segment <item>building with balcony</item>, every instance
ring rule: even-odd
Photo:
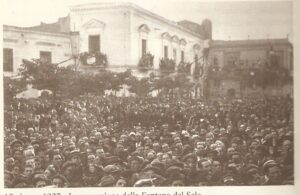
[[[273,63],[273,65],[283,67],[291,71],[293,70],[293,47],[288,39],[264,39],[262,40],[237,40],[227,41],[215,40],[211,42],[210,47],[210,53],[209,60],[211,65],[217,66],[222,69],[225,68],[230,68],[230,66],[235,66],[239,68],[260,68],[268,63]],[[274,62],[269,61],[274,59]],[[274,64],[275,60],[277,64]]]
[[[202,32],[194,31],[186,27],[185,23],[172,21],[136,5],[129,3],[93,3],[71,6],[69,15],[59,19],[56,23],[48,24],[42,23],[37,26],[23,28],[23,27],[4,26],[3,32],[4,70],[6,74],[16,73],[23,59],[40,58],[54,63],[58,63],[67,59],[85,52],[90,54],[101,53],[106,55],[107,68],[118,71],[124,71],[129,68],[132,69],[137,69],[140,60],[145,54],[149,53],[153,55],[153,70],[159,70],[160,59],[172,59],[177,67],[180,61],[193,63],[195,58],[200,59],[203,55],[203,51],[206,41],[211,35],[210,28],[203,28]],[[79,70],[97,69],[97,63],[87,64],[79,63]],[[78,63],[72,60],[66,63]],[[190,72],[194,71],[192,66]]]
[[[284,91],[288,94],[292,94],[293,88],[292,82],[293,72],[293,47],[291,42],[287,39],[275,39],[253,40],[241,40],[223,41],[217,40],[211,41],[209,55],[210,72],[209,87],[211,93],[218,93],[219,96],[230,95],[240,95],[248,91],[256,91],[263,88],[265,92],[268,89],[281,90],[284,86]]]

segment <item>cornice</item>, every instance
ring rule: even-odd
[[[28,33],[44,35],[51,36],[55,36],[59,37],[68,38],[70,37],[70,34],[68,33],[61,33],[47,32],[31,30],[23,29],[22,27],[8,26],[4,25],[3,28],[3,32],[8,31],[24,33]]]
[[[150,17],[166,24],[186,33],[187,33],[200,39],[205,39],[202,35],[195,33],[179,25],[175,22],[158,15],[135,4],[131,3],[94,3],[90,4],[85,4],[81,5],[73,6],[70,7],[71,12],[84,12],[100,10],[105,9],[109,9],[124,8],[132,10],[142,14]]]

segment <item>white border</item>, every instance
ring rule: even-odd
[[[300,33],[300,28],[299,24],[300,16],[299,10],[300,8],[300,4],[299,0],[293,0],[293,35],[294,57],[294,98],[295,102],[294,106],[295,110],[295,126],[294,130],[295,138],[295,186],[260,186],[250,187],[246,186],[226,187],[186,187],[178,188],[171,187],[137,188],[67,188],[63,189],[53,188],[43,188],[37,189],[33,188],[29,189],[24,188],[22,189],[4,189],[3,178],[4,174],[0,174],[0,194],[7,195],[11,194],[16,195],[23,194],[21,195],[45,194],[58,195],[60,192],[60,195],[83,195],[124,195],[138,195],[161,194],[166,194],[175,195],[175,192],[183,192],[183,195],[217,195],[215,194],[230,195],[251,195],[255,194],[260,195],[293,195],[300,194],[298,187],[299,185],[299,157],[298,155],[300,146],[299,143],[300,132],[299,127],[300,114],[299,105],[299,86],[300,78],[298,77],[300,69],[298,64],[300,63],[300,41],[299,37]],[[2,158],[1,162],[4,162],[3,151],[4,150],[3,143],[3,95],[0,95],[0,103],[1,107],[0,112],[1,117],[0,124],[0,155]],[[1,67],[0,72],[0,93],[3,94],[3,69]],[[0,172],[4,173],[3,163],[0,163]],[[3,1],[0,1],[0,14],[3,7]],[[3,26],[1,25],[0,28],[0,33],[1,37],[3,32]],[[1,50],[0,64],[2,64],[2,48]],[[4,38],[0,38],[0,45],[2,45],[3,39]],[[233,1],[250,1],[248,0],[230,0]],[[197,1],[195,0],[184,0],[190,2]],[[179,0],[169,0],[175,3]],[[219,1],[226,2],[226,0],[217,0]],[[269,1],[267,0],[258,0],[261,1]],[[273,1],[281,1],[279,0],[270,0]],[[1,16],[0,18],[1,24],[2,23]],[[283,1],[290,1],[288,0],[280,0]],[[202,0],[196,0],[199,1],[204,1]]]

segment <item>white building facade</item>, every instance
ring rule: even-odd
[[[201,58],[204,45],[204,38],[198,33],[193,32],[181,26],[177,23],[164,18],[140,7],[130,3],[97,3],[93,4],[84,4],[71,7],[67,22],[63,22],[64,31],[56,32],[44,32],[26,28],[4,26],[4,44],[3,46],[5,66],[4,73],[16,72],[23,59],[40,58],[45,57],[53,63],[57,63],[83,52],[93,52],[98,51],[107,55],[108,68],[136,69],[143,54],[150,53],[154,56],[154,69],[159,69],[159,63],[160,59],[165,58],[173,59],[177,65],[182,61],[187,62],[193,62],[195,58]],[[72,37],[71,32],[77,32],[77,38]],[[67,33],[65,29],[69,29]]]
[[[51,63],[58,63],[68,58],[72,57],[72,49],[70,37],[70,33],[59,33],[35,31],[22,28],[18,27],[8,26],[3,26],[3,67],[4,75],[8,76],[16,74],[22,63],[22,59],[40,59],[45,60]],[[75,63],[70,61],[69,63]]]
[[[201,49],[203,45],[203,38],[198,34],[192,32],[180,26],[176,23],[168,20],[151,12],[133,4],[115,3],[110,4],[87,4],[71,7],[70,17],[71,31],[78,31],[80,35],[80,52],[88,52],[91,47],[89,44],[94,40],[98,42],[100,51],[106,54],[108,59],[108,63],[110,67],[124,67],[135,68],[143,54],[148,52],[154,55],[154,69],[158,69],[160,59],[165,57],[176,60],[177,64],[182,60],[193,62],[195,55],[202,57]]]

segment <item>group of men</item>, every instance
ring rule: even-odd
[[[9,105],[5,105],[4,153],[5,167],[5,184],[6,188],[45,187],[80,187],[165,186],[188,186],[257,185],[278,185],[293,184],[294,180],[293,127],[293,99],[289,97],[272,97],[232,99],[225,99],[214,101],[203,101],[192,99],[188,99],[160,97],[143,98],[139,97],[130,97],[98,96],[89,94],[68,100],[55,100],[48,98],[42,98],[30,100],[14,99]]]

